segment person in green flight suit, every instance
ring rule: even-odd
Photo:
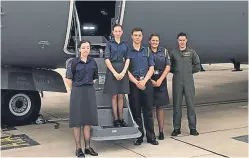
[[[173,82],[172,86],[173,94],[173,123],[174,129],[172,133],[172,136],[176,136],[181,133],[181,125],[182,111],[181,107],[183,95],[184,95],[187,107],[187,111],[190,133],[191,135],[195,135],[195,136],[199,135],[198,131],[196,129],[196,117],[194,101],[195,94],[195,90],[194,79],[193,75],[201,70],[199,57],[195,50],[187,46],[187,42],[188,38],[186,34],[182,32],[178,34],[177,38],[178,44],[178,48],[170,52],[171,65],[171,69],[170,72],[173,73]]]

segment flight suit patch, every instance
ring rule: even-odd
[[[185,57],[189,57],[190,56],[190,52],[184,52],[183,55]]]

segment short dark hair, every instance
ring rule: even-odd
[[[81,40],[78,45],[78,48],[80,48],[83,43],[89,43],[90,47],[91,46],[91,42],[88,40]]]
[[[115,24],[112,29],[113,31],[115,27],[121,27],[122,30],[123,28],[121,24]]]
[[[153,39],[151,38],[155,36],[159,38],[160,41],[160,37],[159,34],[155,33],[152,33],[149,38],[149,40]]]
[[[188,38],[186,33],[182,32],[181,32],[177,35],[177,39],[181,36],[186,36],[184,37]]]
[[[131,34],[135,33],[133,32],[141,31],[143,34],[142,29],[143,28],[137,27],[135,28],[133,28]]]

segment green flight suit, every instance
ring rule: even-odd
[[[183,96],[184,94],[187,107],[187,112],[189,125],[189,129],[196,129],[196,116],[194,103],[195,89],[193,74],[199,72],[201,68],[200,65],[200,60],[198,55],[194,49],[187,47],[185,50],[181,51],[178,49],[171,51],[170,56],[172,65],[171,67],[171,71],[173,74],[173,82],[172,86],[173,96],[173,123],[174,129],[179,129],[181,128],[181,124],[182,112],[181,107]]]

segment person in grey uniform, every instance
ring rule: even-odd
[[[142,119],[141,114],[141,110],[143,110],[144,125],[146,132],[147,142],[153,145],[158,145],[158,141],[156,141],[154,130],[154,124],[152,116],[153,102],[153,88],[152,83],[150,79],[154,71],[154,64],[155,66],[153,55],[148,52],[146,47],[141,46],[142,36],[142,28],[135,28],[131,31],[133,43],[129,50],[128,55],[130,59],[130,64],[128,73],[130,81],[130,88],[129,101],[132,115],[136,123],[139,127],[139,129],[142,134],[142,136],[137,139],[134,144],[140,146],[143,141],[144,133]]]
[[[128,94],[130,93],[129,86],[129,80],[127,72],[127,70],[129,66],[130,60],[127,55],[128,49],[128,45],[125,41],[121,40],[121,37],[123,33],[122,26],[118,24],[115,24],[112,32],[114,36],[114,39],[110,40],[107,44],[105,50],[105,62],[107,66],[106,77],[103,94],[111,94],[112,96],[112,104],[113,116],[114,120],[113,123],[114,127],[127,127],[127,125],[123,117],[123,94]]]
[[[155,64],[154,69],[154,73],[151,78],[152,83],[154,88],[154,95],[153,100],[154,100],[153,104],[154,106],[153,115],[153,119],[155,116],[155,112],[156,114],[159,127],[159,140],[163,140],[164,138],[163,128],[164,126],[164,115],[163,106],[169,104],[169,97],[167,85],[167,76],[170,70],[170,66],[171,64],[169,54],[167,49],[162,47],[159,47],[160,39],[159,35],[157,34],[151,34],[149,41],[150,46],[149,50],[154,56],[154,60]]]
[[[81,148],[81,127],[83,127],[83,132],[85,144],[85,154],[89,154],[93,156],[99,155],[91,148],[90,143],[90,125],[96,126],[98,125],[97,106],[96,102],[96,98],[94,86],[95,81],[98,79],[98,68],[95,59],[89,56],[90,48],[91,45],[89,41],[84,40],[79,43],[78,48],[80,52],[80,57],[77,57],[71,60],[67,66],[65,79],[68,85],[71,90],[70,98],[69,119],[69,127],[73,129],[76,147],[76,156],[81,157],[85,157],[84,153]]]
[[[176,136],[181,133],[181,124],[182,112],[181,107],[183,95],[185,96],[185,99],[187,107],[187,111],[190,133],[192,135],[199,135],[199,134],[196,129],[196,117],[194,101],[195,92],[195,88],[193,74],[199,72],[201,68],[200,67],[200,60],[195,50],[187,46],[187,38],[188,40],[186,33],[179,33],[177,37],[178,43],[178,48],[174,50],[170,53],[171,65],[171,71],[173,74],[173,123],[174,129],[172,133],[172,136]]]

